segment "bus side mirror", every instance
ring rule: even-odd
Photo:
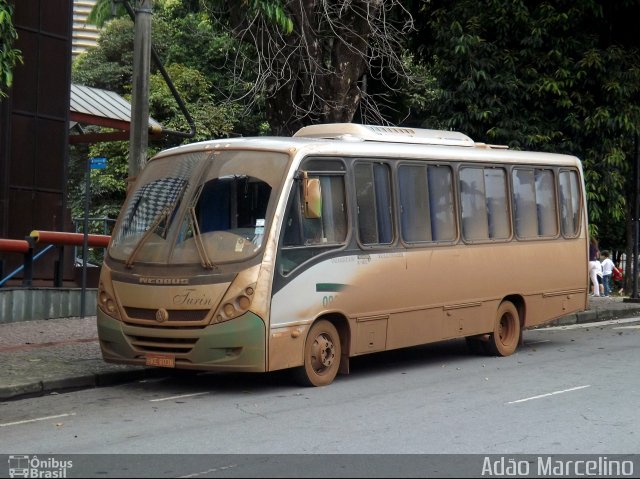
[[[303,181],[304,217],[308,219],[316,219],[321,218],[322,212],[322,202],[320,180],[317,178],[306,178],[306,172]]]

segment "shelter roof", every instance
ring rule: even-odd
[[[99,133],[92,132],[69,136],[69,143],[90,143],[102,141],[125,140],[129,139],[129,133],[131,125],[131,104],[116,92],[75,84],[71,84],[70,119],[74,124],[95,125],[114,129],[119,131]],[[149,135],[160,135],[162,131],[162,125],[149,116]]]

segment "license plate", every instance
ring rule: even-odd
[[[149,366],[171,368],[175,368],[175,357],[166,355],[146,355],[146,365]]]

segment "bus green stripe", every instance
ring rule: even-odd
[[[339,292],[343,290],[347,285],[338,283],[316,283],[316,292]]]

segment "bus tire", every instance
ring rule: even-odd
[[[312,326],[306,338],[304,350],[304,365],[295,371],[296,378],[301,385],[308,386],[325,386],[331,384],[338,372],[340,366],[341,350],[341,345],[338,331],[332,323],[326,320],[320,320]]]
[[[492,335],[490,334],[489,340],[486,344],[488,353],[499,356],[508,356],[514,353],[520,341],[521,333],[521,328],[519,314],[517,309],[514,304],[508,301],[504,301],[500,305],[497,311]]]

